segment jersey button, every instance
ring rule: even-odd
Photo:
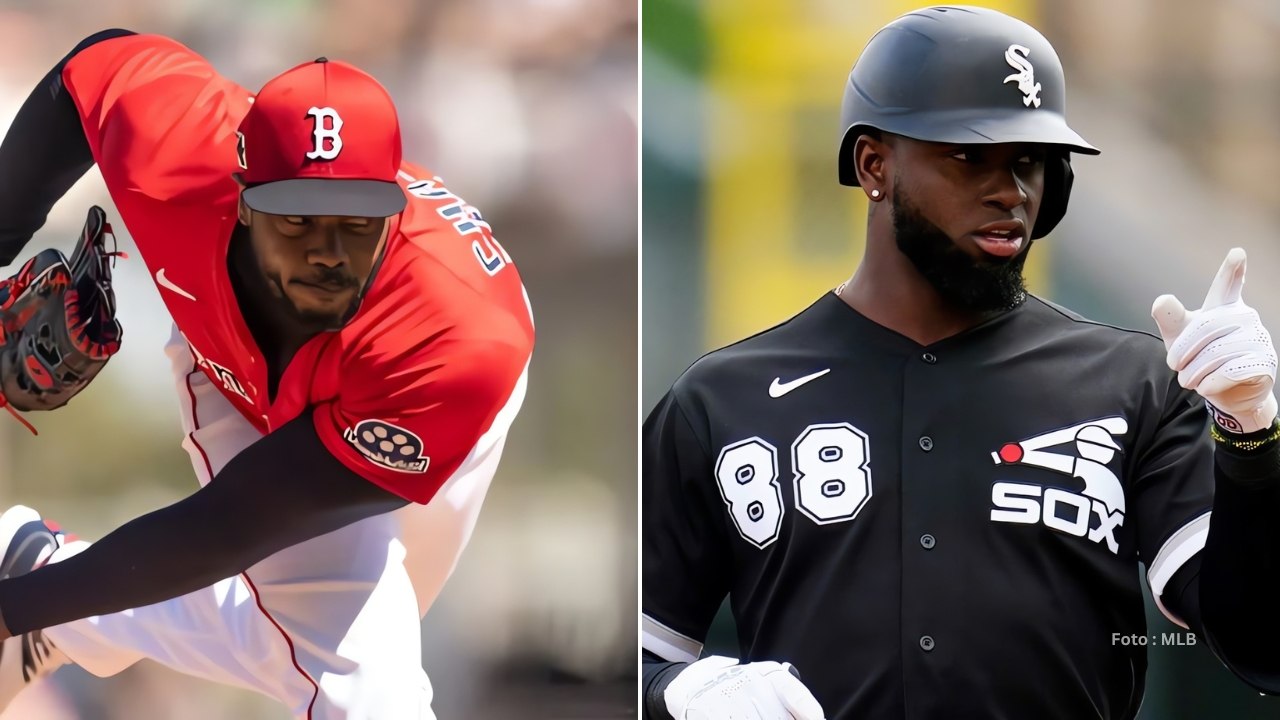
[[[935,646],[935,641],[931,636],[925,635],[920,638],[919,643],[922,650],[926,652],[931,652]]]
[[[935,364],[937,361],[937,357],[933,354],[928,352],[924,352],[921,358],[924,362],[928,364]]]
[[[919,446],[923,451],[928,452],[932,450],[934,445],[933,440],[928,436],[921,436],[918,442]]]
[[[927,550],[933,549],[937,543],[935,537],[930,534],[923,534],[920,539],[920,543],[923,548]]]

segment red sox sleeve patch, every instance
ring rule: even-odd
[[[372,464],[390,470],[406,473],[425,473],[431,459],[424,454],[424,443],[418,435],[409,430],[388,422],[376,419],[366,419],[344,430],[343,437],[356,451]]]
[[[437,340],[431,348],[434,353],[375,364],[364,359],[347,367],[347,376],[352,379],[335,400],[316,405],[313,416],[317,433],[328,451],[352,472],[412,502],[427,503],[465,461],[513,395],[529,357],[529,346],[474,341],[450,342]]]

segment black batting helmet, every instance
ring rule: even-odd
[[[869,41],[849,75],[843,98],[841,117],[843,132],[838,163],[840,183],[858,186],[852,147],[859,136],[871,128],[920,140],[961,144],[982,144],[1016,142],[1047,144],[1054,149],[1046,163],[1044,198],[1030,238],[1037,239],[1049,233],[1065,214],[1073,177],[1068,153],[1100,153],[1067,125],[1065,115],[1065,80],[1060,60],[1049,42],[1032,26],[992,9],[962,6],[939,6],[913,11],[886,25]]]

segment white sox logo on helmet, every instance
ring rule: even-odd
[[[1114,533],[1124,522],[1126,509],[1124,489],[1118,477],[1108,466],[1122,449],[1113,438],[1126,434],[1128,429],[1127,420],[1118,416],[1111,416],[1058,429],[1016,442],[1007,443],[991,454],[994,464],[1030,466],[1057,472],[1084,481],[1084,488],[1077,493],[1058,487],[1012,482],[998,482],[993,485],[990,519],[996,522],[1031,524],[1041,523],[1049,528],[1096,542],[1105,542],[1111,552],[1118,554],[1119,545]],[[1075,452],[1052,452],[1045,448],[1071,443]]]
[[[1041,103],[1039,95],[1041,84],[1035,81],[1034,69],[1028,58],[1031,49],[1021,45],[1011,44],[1005,53],[1005,60],[1013,68],[1018,71],[1006,77],[1002,83],[1016,82],[1018,90],[1024,94],[1023,101],[1025,106],[1038,108]]]
[[[431,459],[423,454],[424,446],[422,439],[414,433],[391,423],[374,419],[367,419],[344,431],[344,439],[373,464],[395,471],[409,473],[425,473]]]

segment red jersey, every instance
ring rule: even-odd
[[[390,223],[384,259],[356,314],[340,331],[322,333],[304,344],[283,372],[274,401],[268,397],[267,365],[248,329],[233,292],[226,262],[230,239],[237,220],[237,128],[253,99],[251,92],[220,76],[203,58],[168,37],[139,35],[105,40],[80,52],[68,62],[61,77],[80,113],[90,147],[112,197],[173,318],[201,368],[250,422],[265,434],[309,410],[324,446],[352,471],[409,500],[425,504],[462,463],[522,382],[533,345],[533,323],[520,276],[478,212],[452,193],[427,170],[404,162],[398,178],[410,202]]]

